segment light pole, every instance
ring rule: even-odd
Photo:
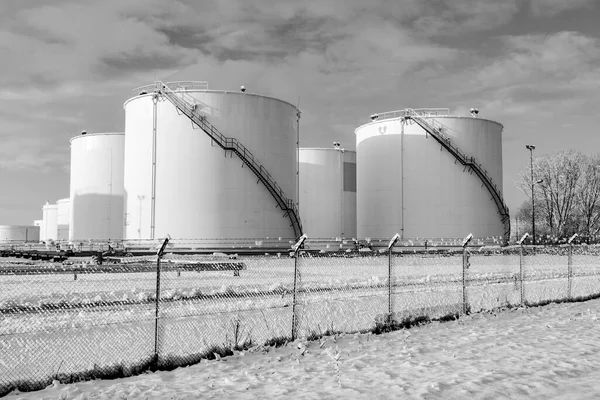
[[[534,192],[534,188],[535,184],[544,182],[542,180],[534,181],[533,172],[533,150],[535,149],[535,145],[526,145],[526,147],[530,152],[530,163],[531,185],[531,190],[532,212],[532,235],[533,245],[536,245],[535,224],[535,207]]]

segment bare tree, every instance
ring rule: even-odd
[[[553,155],[547,155],[534,159],[533,170],[533,178],[528,168],[521,173],[522,180],[519,186],[531,200],[531,188],[532,180],[536,182],[541,179],[541,183],[535,184],[535,192],[536,216],[540,215],[547,225],[551,234],[560,237],[565,236],[570,232],[577,229],[577,217],[581,214],[576,203],[580,197],[580,183],[583,173],[583,167],[586,163],[586,156],[579,152],[571,151],[562,151]]]
[[[596,236],[600,231],[600,156],[597,155],[592,157],[587,158],[582,168],[583,172],[581,179],[581,183],[578,191],[576,200],[579,214],[579,229],[581,233],[590,236]]]

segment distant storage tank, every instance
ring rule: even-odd
[[[42,208],[42,224],[40,228],[40,240],[44,241],[49,240],[57,240],[58,236],[58,228],[57,224],[58,212],[58,205],[47,202]]]
[[[167,99],[163,96],[154,99],[154,86],[136,89],[136,96],[125,102],[125,182],[126,202],[125,239],[158,239],[168,234],[175,239],[292,238],[296,236],[289,217],[279,208],[275,198],[247,165],[231,150],[225,151],[201,129],[196,126]],[[194,105],[196,111],[226,137],[234,139],[247,150],[247,159],[253,158],[264,167],[261,174],[268,176],[281,188],[286,199],[297,203],[297,143],[299,112],[294,105],[274,98],[242,92],[208,90],[205,82],[166,83],[182,99]]]
[[[335,147],[333,148],[300,148],[299,153],[300,165],[299,169],[300,187],[300,212],[305,233],[311,238],[356,238],[356,152]]]
[[[40,227],[31,225],[0,225],[0,243],[6,243],[4,244],[14,243],[35,242],[39,242],[40,238]]]
[[[57,205],[58,208],[57,213],[57,228],[58,230],[57,237],[59,241],[65,241],[69,240],[70,211],[70,198],[66,198],[58,200]]]
[[[502,124],[482,118],[451,116],[447,109],[422,109],[408,111],[404,110],[374,115],[371,122],[356,128],[357,160],[357,227],[359,237],[388,238],[399,232],[404,238],[461,238],[471,233],[476,237],[503,237],[507,228],[498,206],[486,185],[473,169],[465,165],[442,144],[413,119],[403,118],[415,112],[417,119],[443,134],[446,141],[468,157],[474,157],[501,196],[502,190]]]
[[[71,139],[70,211],[69,240],[73,241],[86,240],[96,240],[123,239],[124,191],[123,181],[124,145],[124,133],[95,133],[93,134],[82,134]]]

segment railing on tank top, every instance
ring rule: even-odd
[[[503,199],[497,186],[489,175],[487,171],[482,164],[478,163],[475,157],[465,154],[459,147],[455,145],[449,137],[442,133],[443,124],[431,119],[426,120],[423,115],[412,109],[406,109],[404,118],[413,120],[435,139],[457,159],[464,165],[469,166],[476,174],[487,188],[496,204],[502,219],[505,229],[505,236],[507,241],[510,235],[510,225],[509,210]]]
[[[207,81],[175,81],[171,82],[166,82],[164,85],[169,88],[173,91],[177,92],[183,90],[207,90],[209,89]],[[148,85],[142,86],[132,89],[133,95],[138,95],[142,93],[147,94],[152,93],[156,88],[156,83]]]
[[[449,108],[421,108],[419,109],[410,109],[412,113],[417,115],[426,117],[445,116],[450,116]],[[408,109],[403,109],[401,110],[397,110],[374,114],[377,120],[391,119],[398,118],[403,118],[407,116]]]
[[[216,128],[205,119],[207,118],[196,111],[197,106],[195,98],[185,91],[174,92],[166,83],[156,82],[153,90],[164,94],[166,98],[170,101],[195,124],[199,127],[206,133],[223,149],[235,152],[242,160],[257,176],[271,194],[276,200],[280,208],[287,213],[290,218],[295,233],[298,237],[302,235],[302,227],[297,208],[293,201],[287,198],[283,190],[275,181],[271,175],[245,146],[236,139],[225,136]]]

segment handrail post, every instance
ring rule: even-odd
[[[155,344],[154,351],[154,359],[153,361],[155,369],[158,365],[159,355],[159,317],[160,295],[161,271],[160,265],[160,261],[164,253],[164,251],[169,241],[169,236],[168,234],[157,253],[156,283],[155,302],[155,331],[154,344]]]
[[[400,234],[396,233],[392,238],[389,243],[387,248],[388,256],[388,310],[387,323],[392,323],[393,319],[393,313],[394,311],[392,294],[393,292],[393,282],[392,278],[393,274],[392,251],[395,244],[400,238]]]
[[[525,302],[524,293],[524,263],[523,246],[524,240],[530,235],[526,232],[518,242],[520,246],[520,253],[519,264],[520,268],[519,272],[520,278],[520,302],[521,306],[524,306],[524,300]]]
[[[294,268],[293,294],[292,315],[292,325],[291,338],[293,342],[296,339],[297,335],[299,317],[298,316],[297,299],[298,287],[300,275],[298,260],[298,254],[303,244],[307,238],[307,234],[303,234],[299,239],[297,243],[293,246]]]
[[[568,294],[568,299],[571,300],[572,298],[572,268],[573,260],[572,262],[573,250],[573,246],[572,242],[578,235],[576,232],[568,241],[569,248],[568,259],[568,286],[567,290]]]
[[[469,266],[469,259],[468,250],[467,246],[472,239],[474,235],[470,234],[463,240],[462,247],[463,247],[462,280],[463,305],[463,313],[466,314],[469,312],[467,301],[467,290],[466,286],[467,280],[467,270]]]

